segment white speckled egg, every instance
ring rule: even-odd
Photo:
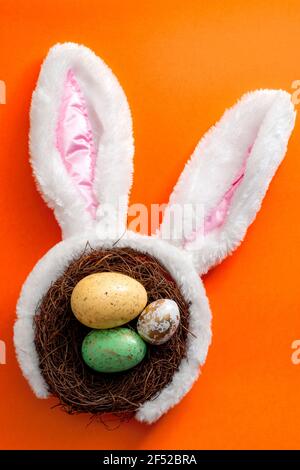
[[[138,332],[143,339],[150,344],[159,345],[168,341],[175,333],[180,323],[180,314],[178,306],[176,302],[170,299],[159,299],[149,304],[143,311],[139,317],[137,327]]]
[[[90,328],[97,329],[104,329],[113,328],[124,324],[130,321],[138,315],[145,307],[147,303],[147,293],[143,285],[129,276],[113,272],[103,272],[89,275],[80,280],[74,288],[71,297],[71,307],[74,314],[79,321]]]

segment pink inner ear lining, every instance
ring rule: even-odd
[[[243,161],[241,168],[228,189],[223,196],[219,202],[204,218],[204,222],[203,231],[205,235],[222,226],[224,223],[228,214],[231,202],[236,191],[239,186],[244,178],[248,159],[251,153],[253,145],[251,145],[247,150],[246,156]],[[186,247],[187,244],[194,241],[197,237],[199,231],[193,231],[189,237],[184,240],[183,246]]]
[[[86,210],[95,220],[98,202],[93,191],[93,185],[95,170],[97,152],[94,144],[91,124],[88,115],[87,106],[74,72],[70,69],[67,74],[64,84],[61,104],[59,110],[58,121],[56,131],[56,145],[68,173],[86,202]]]
[[[227,216],[232,199],[237,189],[241,183],[244,177],[247,161],[247,157],[243,163],[242,167],[231,185],[215,208],[205,217],[204,222],[204,234],[206,234],[217,228],[221,227],[224,223]],[[251,150],[249,150],[247,156],[249,155]]]

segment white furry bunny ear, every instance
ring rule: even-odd
[[[226,112],[222,118],[200,141],[182,173],[169,201],[161,227],[160,236],[169,237],[174,244],[189,251],[200,274],[207,272],[209,268],[221,261],[238,246],[244,237],[248,227],[254,219],[260,207],[270,182],[286,151],[288,139],[294,126],[295,114],[290,95],[284,91],[268,90],[259,90],[244,95],[238,103]],[[183,208],[181,215],[182,228],[178,231],[179,221],[178,214],[174,208]]]
[[[110,226],[118,220],[125,230],[129,190],[131,186],[133,165],[133,144],[131,114],[125,95],[116,78],[104,62],[86,47],[71,43],[65,43],[51,48],[41,70],[36,90],[33,95],[31,109],[30,149],[32,165],[36,179],[47,203],[53,209],[65,237],[85,231],[100,223],[101,227]],[[110,211],[102,210],[109,205]]]

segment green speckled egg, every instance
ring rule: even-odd
[[[147,346],[140,336],[134,331],[127,328],[113,328],[115,329],[97,330],[92,330],[84,339],[82,345],[82,356],[85,363],[91,368],[98,372],[108,373],[125,371],[135,366],[142,361],[145,356],[147,350]]]

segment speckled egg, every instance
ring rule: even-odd
[[[79,321],[90,328],[99,329],[113,328],[125,324],[137,316],[143,310],[147,303],[147,292],[141,283],[130,277],[119,273],[109,272],[99,273],[89,275],[79,281],[73,290],[71,297],[71,307],[74,314]]]
[[[178,306],[175,301],[168,299],[160,299],[149,304],[144,310],[139,317],[137,327],[138,332],[143,339],[149,343],[156,345],[162,344],[168,341],[175,333],[180,323],[180,314]]]
[[[130,369],[140,363],[145,356],[147,350],[147,346],[140,336],[134,331],[128,328],[117,328],[105,330],[93,330],[86,336],[82,344],[82,356],[85,363],[91,368],[98,372],[109,373],[124,371]]]

